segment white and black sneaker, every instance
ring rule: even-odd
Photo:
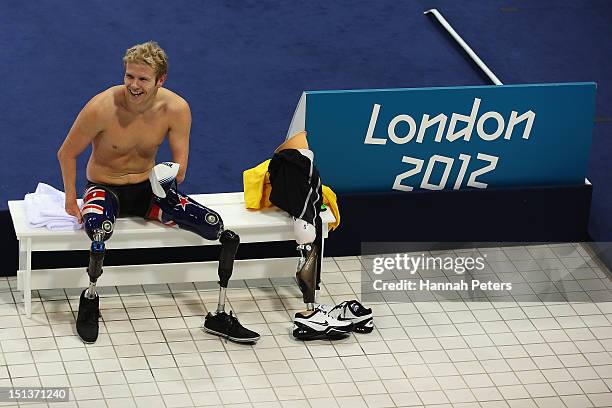
[[[368,333],[372,332],[374,326],[373,323],[373,314],[371,308],[366,308],[358,300],[351,300],[347,301],[344,301],[337,305],[327,312],[329,316],[343,322],[352,322],[352,330],[359,333]]]
[[[293,336],[298,339],[303,340],[326,339],[336,339],[345,337],[350,333],[352,326],[351,321],[340,321],[330,316],[321,308],[317,307],[310,315],[305,315],[300,312],[295,314],[294,323]]]

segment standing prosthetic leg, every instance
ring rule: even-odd
[[[219,261],[218,272],[220,289],[219,294],[219,299],[216,313],[225,312],[225,306],[226,292],[229,281],[233,271],[233,265],[235,257],[240,241],[239,236],[230,230],[224,230],[221,234],[219,240],[222,246]]]
[[[303,220],[296,219],[294,226],[298,245],[297,249],[300,254],[297,266],[296,279],[303,296],[303,300],[306,305],[306,311],[295,313],[293,335],[297,338],[302,340],[324,338],[338,338],[346,336],[351,327],[351,323],[341,321],[330,316],[321,307],[315,307],[316,293],[319,284],[320,256],[320,243],[315,234],[315,225],[305,223]]]
[[[296,279],[303,295],[303,299],[307,309],[313,311],[316,300],[316,292],[319,288],[320,280],[321,254],[320,253],[321,244],[320,217],[317,216],[315,220],[316,226],[309,223],[301,219],[294,219],[294,231],[298,245],[296,248],[300,255],[298,262],[296,274]]]
[[[83,341],[90,344],[97,340],[99,329],[99,298],[96,291],[96,284],[103,271],[102,269],[105,252],[105,241],[111,237],[115,220],[118,212],[118,199],[113,192],[101,186],[93,185],[88,187],[84,195],[84,203],[82,211],[84,227],[89,237],[92,241],[90,249],[90,258],[87,270],[89,277],[89,287],[82,292],[80,297],[79,308],[76,325],[77,332]]]
[[[297,267],[296,275],[296,279],[303,296],[303,300],[306,305],[307,310],[314,310],[315,299],[316,290],[317,266],[318,248],[313,244],[304,244],[298,245],[297,249],[300,254]]]
[[[97,280],[103,272],[102,267],[105,254],[105,246],[104,241],[105,235],[103,231],[98,230],[93,234],[94,236],[90,249],[90,256],[89,265],[87,268],[87,272],[90,278],[90,283],[85,295],[88,299],[92,299],[97,296],[96,287]]]
[[[248,343],[253,343],[260,339],[259,334],[242,326],[231,311],[228,315],[225,311],[226,290],[233,270],[233,265],[236,253],[239,243],[239,236],[230,230],[223,230],[220,235],[219,240],[221,244],[221,250],[218,269],[219,283],[219,298],[216,312],[213,314],[209,312],[205,318],[203,329],[209,333],[224,337],[235,342]]]
[[[221,244],[221,250],[218,269],[219,283],[219,301],[215,314],[209,313],[205,316],[204,328],[207,332],[227,338],[232,341],[252,343],[257,341],[260,335],[243,327],[232,313],[226,314],[225,309],[226,292],[229,280],[232,274],[234,261],[240,241],[239,236],[231,230],[224,229],[223,222],[219,214],[178,191],[175,178],[178,171],[178,163],[165,163],[157,164],[149,175],[154,195],[154,202],[148,216],[166,224],[174,223],[183,229],[191,231],[208,240],[219,240]]]

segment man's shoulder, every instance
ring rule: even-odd
[[[169,113],[180,113],[189,112],[190,108],[188,102],[178,94],[166,88],[160,88],[158,93],[163,99],[165,105]]]
[[[103,91],[91,98],[83,108],[80,114],[82,120],[89,122],[104,123],[115,114],[115,108],[118,100],[117,87],[112,87]]]
[[[100,113],[107,112],[109,108],[116,105],[120,96],[120,86],[114,86],[99,93],[90,99],[86,106],[89,110]]]

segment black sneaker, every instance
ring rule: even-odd
[[[81,294],[80,298],[78,314],[76,325],[77,332],[84,343],[93,343],[97,340],[99,331],[99,320],[100,315],[99,306],[99,296],[97,296],[93,299],[89,299],[85,295],[87,288]]]
[[[213,314],[209,312],[205,318],[203,328],[206,332],[240,343],[254,343],[258,341],[260,337],[259,334],[246,328],[241,325],[235,315],[231,312],[228,314],[224,312]]]

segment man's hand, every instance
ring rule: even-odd
[[[80,225],[82,222],[82,215],[79,206],[78,206],[76,198],[72,199],[66,198],[65,203],[65,210],[68,214],[73,216],[76,217]]]

